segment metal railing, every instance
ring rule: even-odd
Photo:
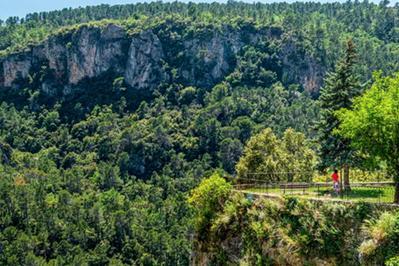
[[[294,196],[321,199],[329,199],[355,201],[359,201],[381,203],[392,203],[394,198],[395,182],[355,182],[350,184],[350,189],[345,189],[341,186],[339,190],[334,190],[332,182],[272,182],[259,179],[248,178],[244,179],[236,179],[233,186],[235,190],[255,194],[270,196]]]

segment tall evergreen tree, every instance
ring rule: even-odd
[[[359,81],[355,73],[354,67],[356,62],[356,49],[354,44],[350,38],[346,45],[346,50],[344,55],[337,63],[334,71],[329,73],[326,77],[324,86],[321,91],[320,99],[321,113],[321,119],[317,125],[318,133],[318,142],[320,145],[319,154],[321,159],[320,168],[325,169],[329,167],[336,167],[344,170],[344,188],[350,190],[349,173],[349,166],[353,164],[354,160],[354,151],[350,145],[350,140],[334,134],[334,130],[339,127],[339,121],[334,113],[341,108],[350,108],[352,104],[352,99],[356,96],[360,94],[361,88]]]

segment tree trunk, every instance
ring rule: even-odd
[[[399,204],[399,182],[396,182],[395,187],[394,203]]]
[[[352,190],[351,189],[350,184],[350,168],[348,164],[345,164],[344,167],[344,189],[348,191]]]
[[[342,167],[339,172],[339,192],[342,197],[343,195],[343,180],[342,175],[343,177],[343,172]]]

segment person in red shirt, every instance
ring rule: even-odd
[[[339,190],[339,179],[338,170],[335,169],[331,177],[332,177],[333,183],[333,187],[335,192],[338,194]]]

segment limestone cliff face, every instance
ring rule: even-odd
[[[235,56],[236,56],[245,44],[242,36],[240,32],[230,32],[226,30],[226,31],[214,33],[212,36],[205,39],[194,39],[185,41],[183,45],[186,59],[188,63],[184,67],[180,69],[181,76],[191,85],[208,87],[211,86],[219,81],[233,70],[236,64]]]
[[[234,70],[237,62],[237,56],[245,45],[254,44],[263,38],[280,38],[279,33],[275,36],[270,32],[257,32],[247,33],[242,30],[235,30],[226,27],[222,29],[208,32],[206,37],[190,36],[172,44],[162,39],[155,30],[149,29],[133,35],[128,35],[125,29],[118,25],[110,24],[104,27],[84,26],[74,31],[53,36],[39,45],[28,48],[24,51],[0,59],[0,89],[18,89],[33,81],[35,73],[42,73],[38,80],[41,90],[48,95],[54,94],[55,90],[61,91],[64,96],[73,93],[80,83],[92,79],[100,78],[106,74],[112,77],[123,77],[127,85],[135,89],[152,90],[158,87],[161,83],[173,82],[176,75],[179,81],[185,85],[189,85],[210,87],[214,85]],[[309,65],[301,66],[303,74],[291,78],[310,90],[320,87],[320,71],[310,57],[304,61]],[[287,72],[290,73],[290,57],[282,55],[283,62]],[[295,47],[288,46],[287,51],[293,51]]]
[[[305,90],[309,92],[314,93],[318,92],[322,84],[324,76],[327,70],[322,64],[318,63],[316,59],[305,53],[307,53],[306,49],[297,46],[297,40],[290,38],[286,38],[282,38],[281,58],[282,64],[284,69],[286,69],[285,74],[285,78],[289,80],[302,85]]]
[[[63,71],[67,73],[68,77],[68,82],[72,84],[76,84],[84,78],[93,78],[111,69],[118,73],[124,71],[124,60],[126,53],[126,49],[128,42],[126,38],[126,34],[123,29],[114,25],[110,25],[102,30],[98,29],[86,28],[81,29],[78,33],[72,36],[70,49],[66,48],[66,67]],[[56,65],[59,60],[55,60],[54,64]],[[46,49],[51,52],[52,49]]]
[[[103,29],[95,27],[82,27],[78,31],[52,37],[40,45],[32,47],[26,51],[0,59],[0,86],[4,88],[11,87],[17,87],[36,72],[43,68],[47,68],[47,75],[42,80],[42,88],[48,88],[52,85],[62,86],[75,85],[86,78],[94,78],[105,72],[112,70],[116,73],[124,71],[125,67],[125,58],[129,41],[124,30],[116,25],[109,25]]]
[[[157,80],[163,81],[167,79],[168,76],[163,68],[161,63],[165,56],[163,50],[162,45],[158,37],[151,30],[140,33],[138,37],[132,38],[127,58],[126,67],[124,73],[125,81],[131,86],[140,89],[150,88],[156,86]]]

